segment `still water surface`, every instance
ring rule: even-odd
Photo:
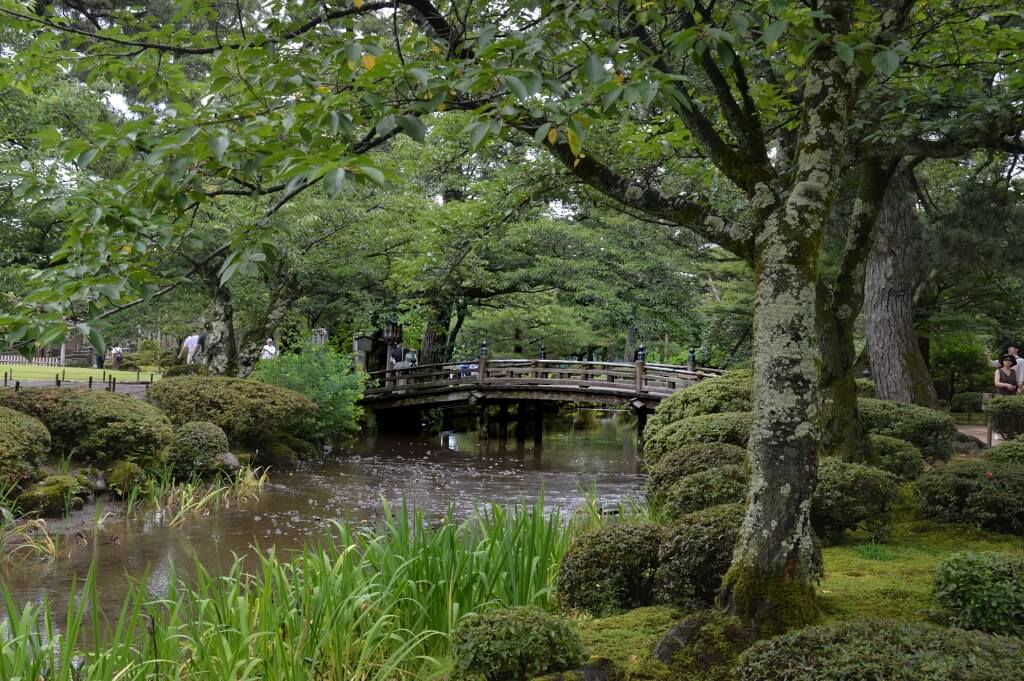
[[[582,502],[588,490],[595,490],[602,504],[612,504],[626,496],[638,496],[642,478],[632,433],[608,421],[588,431],[547,432],[542,452],[492,443],[482,452],[474,433],[442,436],[378,436],[358,440],[325,461],[304,464],[294,471],[272,472],[260,500],[194,518],[177,527],[166,527],[149,518],[107,520],[102,533],[85,544],[73,537],[65,537],[62,557],[51,563],[30,562],[0,572],[1,578],[18,603],[49,599],[58,617],[63,617],[74,582],[81,583],[95,558],[98,599],[106,615],[114,617],[133,580],[144,580],[152,596],[162,595],[170,579],[190,574],[196,559],[212,572],[230,565],[234,557],[273,547],[281,554],[301,548],[329,534],[332,521],[346,518],[370,524],[381,515],[381,498],[398,505],[404,499],[422,509],[428,517],[441,517],[451,505],[460,516],[488,503],[533,502],[543,493],[547,507],[570,510]]]

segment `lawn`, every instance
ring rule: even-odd
[[[91,375],[94,382],[104,381],[104,370],[89,368],[76,368],[70,367],[64,368],[47,366],[17,365],[0,364],[0,377],[5,371],[8,375],[9,385],[13,385],[13,381],[53,381],[56,375],[64,372],[67,381],[77,381],[86,382]],[[107,369],[105,373],[106,379],[113,375],[120,382],[136,381],[136,371],[114,371]],[[141,380],[149,381],[150,370],[143,370],[140,375]],[[154,379],[160,379],[160,374],[155,372]]]

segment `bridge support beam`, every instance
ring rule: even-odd
[[[544,409],[543,402],[538,401],[534,403],[533,414],[533,431],[534,449],[538,451],[543,447],[543,413]]]
[[[509,409],[509,404],[506,400],[499,403],[499,412],[498,417],[499,421],[498,426],[499,432],[498,436],[503,447],[507,441],[508,437]]]
[[[527,403],[522,401],[517,403],[515,432],[517,449],[521,450],[525,448],[527,424]]]
[[[648,412],[643,401],[636,399],[631,402],[630,406],[637,419],[637,449],[638,453],[642,453],[644,448],[644,434],[647,422]]]
[[[485,402],[481,401],[478,406],[479,408],[479,440],[482,445],[486,445],[488,443],[490,435],[489,405]]]

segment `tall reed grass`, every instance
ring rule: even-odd
[[[330,538],[285,560],[272,550],[236,560],[226,573],[216,577],[197,565],[197,576],[187,583],[175,580],[163,598],[152,598],[141,583],[126,599],[117,617],[106,627],[99,610],[93,573],[89,574],[59,629],[46,603],[18,606],[0,585],[9,618],[0,629],[0,679],[91,681],[159,679],[205,680],[366,681],[439,677],[450,669],[448,632],[467,614],[489,608],[518,605],[554,606],[554,586],[558,565],[575,533],[608,517],[585,512],[570,521],[557,512],[546,512],[542,500],[533,505],[491,506],[460,522],[451,511],[438,523],[429,523],[422,513],[405,505],[397,509],[384,505],[384,519],[376,529],[360,528],[351,523],[337,523]]]

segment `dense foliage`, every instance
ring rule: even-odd
[[[711,468],[683,477],[671,485],[665,492],[663,499],[658,507],[668,519],[674,519],[713,506],[744,501],[748,488],[748,475],[744,466],[730,464],[715,468]]]
[[[721,585],[721,580],[730,565],[741,522],[743,518],[743,507],[737,503],[709,508],[680,518],[673,526],[659,553],[660,565],[657,572],[657,592],[660,600],[691,607],[694,603],[709,604],[713,602]]]
[[[54,452],[84,463],[102,463],[118,459],[137,463],[145,467],[152,466],[162,459],[173,438],[173,428],[165,415],[158,409],[132,397],[116,393],[60,388],[33,388],[0,394],[0,404],[33,416],[43,422],[52,438]]]
[[[818,483],[813,496],[811,515],[812,524],[820,537],[832,541],[838,540],[846,529],[855,529],[863,523],[868,532],[877,537],[883,535],[889,519],[889,512],[898,495],[897,478],[890,473],[868,466],[828,459],[819,466]]]
[[[578,635],[569,623],[534,607],[516,607],[516,608],[491,610],[465,617],[452,633],[452,650],[459,678],[493,681],[522,681],[550,671],[561,671],[573,668],[583,660],[583,648]]]
[[[17,485],[30,476],[37,468],[43,456],[50,449],[50,435],[46,428],[39,420],[15,410],[0,406],[0,485]]]
[[[985,458],[992,461],[1000,462],[1015,463],[1024,465],[1024,438],[1017,438],[1017,439],[1005,441],[990,449],[985,452]]]
[[[678,447],[661,456],[653,466],[649,466],[648,474],[645,480],[645,491],[648,499],[656,504],[663,501],[670,487],[685,476],[724,466],[745,466],[746,453],[741,447],[725,443],[701,443]]]
[[[810,627],[775,638],[760,641],[739,657],[737,675],[745,681],[847,681],[851,679],[874,679],[890,681],[948,681],[952,679],[971,679],[977,681],[1001,681],[1014,677],[1024,665],[1024,640],[974,632],[953,630],[929,624],[867,621]]]
[[[921,508],[925,515],[943,520],[977,526],[994,530],[1024,535],[1024,506],[1019,502],[1024,496],[1024,464],[982,461],[951,463],[939,469],[927,472],[918,479],[917,484]]]
[[[976,629],[996,634],[1024,636],[1024,559],[1017,555],[996,553],[961,553],[946,559],[937,568],[935,574],[934,594],[937,606],[936,617],[945,623],[966,629]]]
[[[702,415],[725,412],[743,412],[751,410],[751,394],[752,372],[748,370],[729,371],[718,377],[705,379],[695,385],[679,391],[662,401],[647,425],[648,433],[652,434],[680,420]]]
[[[255,448],[267,447],[277,433],[301,431],[317,413],[317,406],[307,398],[289,389],[255,381],[222,377],[196,377],[166,378],[151,387],[147,399],[162,410],[178,425],[193,421],[208,421],[217,425],[227,434],[230,442]]]
[[[998,433],[1003,437],[1008,439],[1024,436],[1024,395],[1016,395],[1014,396],[1001,396],[993,399],[988,403],[987,412],[994,431]]]
[[[168,461],[177,477],[187,479],[193,476],[201,476],[219,470],[222,466],[222,457],[230,450],[226,433],[218,425],[205,421],[184,423],[176,429],[174,441],[169,453]]]
[[[674,422],[654,432],[645,440],[644,452],[647,462],[655,466],[663,456],[672,451],[688,445],[703,443],[720,442],[745,448],[754,416],[749,412],[726,412],[693,417]]]
[[[559,599],[563,607],[572,610],[580,610],[598,616],[605,615],[618,610],[634,608],[653,602],[654,578],[658,563],[658,551],[665,534],[660,526],[651,524],[611,524],[586,532],[574,540],[562,561],[559,569],[557,587]]]
[[[870,432],[906,440],[920,448],[923,455],[929,459],[948,460],[952,453],[952,447],[956,432],[955,424],[949,416],[938,411],[915,405],[872,399],[859,399],[858,404],[859,411],[866,427]]]
[[[919,476],[924,470],[924,463],[922,454],[919,448],[907,441],[885,435],[871,434],[868,438],[877,458],[876,466],[891,473],[902,480],[912,480]]]
[[[363,376],[353,371],[351,358],[338,353],[326,345],[307,344],[297,352],[285,354],[271,361],[259,362],[252,376],[259,381],[289,389],[304,395],[317,405],[317,410],[310,424],[300,433],[311,439],[323,439],[350,434],[357,430],[361,409],[357,404],[363,393]]]

